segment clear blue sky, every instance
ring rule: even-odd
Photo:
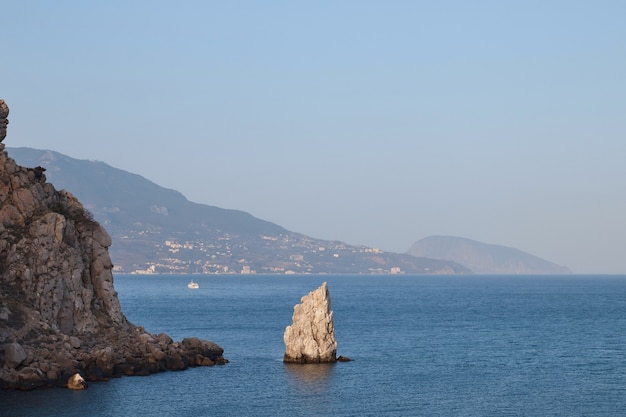
[[[404,252],[413,242],[429,235],[454,235],[518,248],[578,271],[626,274],[626,1],[364,1],[48,1],[8,0],[1,7],[0,94],[11,108],[7,145],[51,149],[76,158],[100,160],[180,191],[194,202],[241,210],[310,236]]]

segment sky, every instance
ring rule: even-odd
[[[54,150],[79,159],[98,160],[142,176],[162,186],[182,192],[190,201],[243,211],[313,237],[405,253],[415,241],[431,235],[453,235],[517,248],[582,273],[626,274],[626,2],[553,0],[331,1],[58,1],[6,0],[0,14],[3,42],[0,51],[0,95],[11,109],[6,145]]]

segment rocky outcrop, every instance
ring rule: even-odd
[[[301,302],[294,307],[293,324],[287,327],[284,334],[284,340],[286,348],[283,361],[289,363],[333,363],[337,361],[336,353],[337,347],[334,331],[333,315],[328,287],[325,281],[319,288],[302,297]]]
[[[87,388],[88,384],[85,380],[80,374],[76,373],[69,378],[67,385],[68,388],[74,390],[81,390]]]
[[[113,283],[112,264],[108,251],[112,239],[72,194],[64,190],[58,191],[46,179],[43,168],[25,168],[17,165],[5,151],[5,145],[0,142],[0,388],[28,389],[48,385],[66,386],[70,375],[80,373],[88,380],[101,380],[120,375],[144,375],[165,370],[179,370],[191,366],[225,364],[222,349],[214,343],[193,338],[175,342],[165,334],[153,335],[130,323],[122,313]],[[0,99],[0,139],[6,136],[8,106]]]
[[[2,142],[6,136],[7,132],[8,119],[9,109],[5,102],[3,102],[5,101],[0,99],[0,142]]]

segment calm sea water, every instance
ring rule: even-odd
[[[76,392],[58,389],[0,393],[0,416],[418,416],[626,416],[626,277],[586,276],[530,277],[494,276],[194,276],[201,289],[187,289],[188,276],[115,276],[115,283],[124,312],[131,321],[154,333],[166,332],[176,340],[195,335],[221,344],[230,363],[222,367],[198,368],[143,377],[127,377],[90,385],[88,390]],[[301,296],[318,287],[324,281],[328,281],[333,305],[339,353],[355,361],[330,365],[289,366],[282,363],[284,327],[290,324],[293,308]]]

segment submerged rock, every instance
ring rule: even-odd
[[[334,331],[333,315],[328,287],[325,281],[319,288],[302,297],[301,302],[294,307],[293,324],[287,327],[284,334],[284,340],[286,348],[283,361],[289,363],[305,364],[310,363],[333,363],[337,361],[336,354],[337,346]]]

